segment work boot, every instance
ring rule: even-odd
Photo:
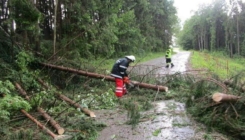
[[[169,65],[166,65],[165,68],[169,68]]]

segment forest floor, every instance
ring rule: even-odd
[[[181,103],[174,100],[160,100],[152,103],[154,108],[148,111],[143,112],[142,115],[146,117],[140,120],[140,122],[133,130],[131,125],[126,125],[127,119],[127,112],[122,108],[118,108],[114,110],[99,110],[95,111],[97,121],[107,124],[107,126],[101,131],[97,140],[174,140],[202,140],[211,138],[217,140],[228,140],[225,136],[218,133],[213,132],[211,133],[206,131],[205,126],[196,122],[187,114],[184,103]],[[172,60],[175,66],[172,68],[165,69],[165,58],[163,57],[159,58],[149,61],[143,63],[143,65],[162,67],[155,72],[161,75],[170,74],[177,72],[183,72],[191,69],[189,62],[189,58],[192,53],[185,51],[181,51],[175,50],[176,54],[173,55]],[[130,97],[130,92],[128,96],[127,94],[124,98]],[[145,70],[145,69],[140,68],[140,71]]]

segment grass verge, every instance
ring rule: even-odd
[[[192,68],[197,69],[206,69],[211,72],[217,75],[222,79],[225,79],[234,75],[240,72],[245,70],[244,66],[242,65],[245,63],[245,59],[243,58],[230,58],[227,56],[226,56],[219,52],[209,53],[202,52],[192,51],[191,62]]]

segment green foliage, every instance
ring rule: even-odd
[[[16,62],[18,66],[22,72],[27,72],[28,70],[28,64],[34,60],[34,58],[32,54],[32,53],[26,51],[23,51],[19,52],[17,56],[16,55],[17,59]]]
[[[73,134],[72,138],[68,139],[71,140],[96,140],[96,139],[98,136],[98,131],[102,129],[102,128],[106,126],[103,124],[94,123],[94,120],[90,119],[81,118],[77,119],[76,119],[72,121],[67,124],[70,128],[72,128],[76,130],[80,130],[80,133]]]
[[[19,82],[24,83],[26,84],[22,85],[26,91],[33,90],[35,90],[39,92],[41,88],[40,84],[36,81],[37,78],[40,72],[40,70],[30,70],[29,65],[35,61],[34,57],[32,53],[26,51],[22,51],[18,53],[16,61],[17,69],[12,71],[11,76],[12,76],[11,78],[16,81],[21,81]]]
[[[5,82],[1,81],[0,82],[0,94],[11,94],[11,90],[12,92],[15,88],[13,84],[8,80],[4,81]]]
[[[3,98],[0,99],[0,117],[1,115],[0,119],[2,123],[3,122],[7,120],[9,120],[10,115],[16,111],[18,111],[22,109],[26,110],[27,111],[31,109],[31,107],[29,103],[22,98],[18,96],[12,96],[8,94],[9,95],[7,95]]]
[[[12,59],[13,55],[12,55],[14,50],[13,49],[12,43],[10,38],[8,37],[4,31],[0,30],[0,53],[1,51],[0,55],[0,59],[1,61],[3,60],[10,63],[11,61],[12,63],[13,57]],[[3,66],[3,64],[5,63],[1,62]]]
[[[157,136],[161,133],[161,129],[158,129],[153,132],[153,136]]]
[[[46,140],[50,140],[50,136],[47,135],[43,133],[34,134],[37,132],[35,132],[31,129],[27,129],[29,128],[25,129],[22,129],[14,131],[16,132],[10,133],[4,136],[4,139],[7,140],[28,140],[39,139]]]
[[[10,81],[6,80],[7,81],[0,81],[0,94],[3,94],[4,96],[4,98],[1,98],[0,105],[1,122],[3,122],[3,120],[8,120],[11,114],[12,115],[15,111],[19,111],[20,109],[24,109],[28,111],[29,110],[31,109],[31,105],[26,101],[22,98],[18,96],[12,96],[14,92],[15,87],[14,86]],[[23,69],[25,69],[24,67]]]
[[[32,106],[39,106],[45,101],[50,100],[54,100],[53,94],[51,92],[47,93],[46,91],[42,91],[35,93],[35,95],[31,98],[30,103]]]
[[[94,108],[99,109],[107,109],[112,108],[116,105],[117,99],[114,94],[114,90],[113,92],[112,89],[107,89],[109,90],[99,95],[95,93],[97,92],[94,90],[90,90],[90,92],[91,93],[87,94],[87,98],[82,100],[82,106],[86,107],[90,106],[91,102],[92,103]]]
[[[211,135],[207,134],[206,134],[203,136],[205,140],[214,140]]]
[[[127,114],[127,115],[129,119],[127,122],[127,124],[128,124],[132,125],[132,129],[134,129],[139,122],[139,120],[141,116],[140,112],[141,108],[140,104],[135,100],[134,99],[130,99],[128,100],[127,100],[123,102],[124,104],[125,109],[128,111]]]
[[[29,2],[31,1],[25,0],[11,0],[11,4],[14,8],[12,12],[13,17],[12,17],[16,22],[18,28],[20,25],[20,29],[18,30],[31,30],[35,28],[35,25],[41,17],[41,13],[35,8],[36,7]]]

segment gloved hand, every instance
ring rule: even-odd
[[[130,83],[129,76],[128,78],[127,76],[123,78],[123,82],[129,84]]]

